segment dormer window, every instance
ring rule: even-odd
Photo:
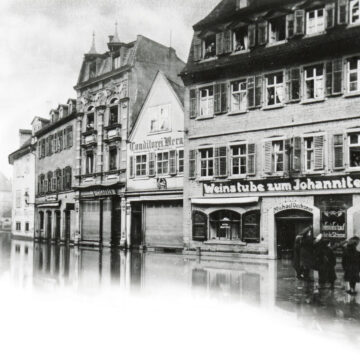
[[[90,63],[89,66],[89,78],[92,78],[96,76],[96,62],[94,61]]]
[[[235,52],[246,50],[248,49],[248,31],[247,27],[241,27],[239,28],[234,30],[233,35],[233,48]]]
[[[269,21],[269,43],[274,43],[285,40],[286,38],[286,17],[284,16],[280,16]]]
[[[360,23],[360,0],[350,0],[350,23],[353,24]]]
[[[316,9],[308,11],[306,14],[306,20],[307,18],[306,25],[306,34],[310,35],[313,34],[320,33],[324,31],[325,31],[325,21],[324,10],[325,9],[321,8],[320,9]]]
[[[203,49],[204,59],[205,59],[217,56],[216,55],[216,35],[214,34],[215,35],[210,35],[205,38],[203,42]]]
[[[248,7],[249,5],[250,0],[235,0],[237,1],[236,6],[237,9],[242,9]]]
[[[117,69],[121,67],[121,60],[120,56],[118,56],[114,58],[114,69]]]

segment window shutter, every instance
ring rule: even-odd
[[[314,170],[323,170],[324,168],[324,136],[314,136]]]
[[[255,106],[257,107],[262,105],[262,76],[256,76],[255,79]]]
[[[247,90],[248,102],[248,107],[251,108],[255,107],[255,78],[253,77],[249,77],[247,80],[247,84],[248,92]]]
[[[292,69],[288,69],[286,72],[286,99],[288,102],[301,100],[300,99],[300,95],[301,91],[300,86],[301,83],[300,78],[300,69],[298,68],[294,68]]]
[[[294,35],[295,34],[294,29],[294,14],[292,13],[293,14],[288,14],[286,17],[286,37],[288,38],[292,38]]]
[[[268,174],[271,174],[272,172],[272,141],[266,141],[264,145],[264,172]]]
[[[62,131],[60,131],[58,132],[59,144],[59,151],[62,151],[63,149],[63,142],[62,135]]]
[[[190,89],[190,118],[196,118],[197,116],[197,95],[198,93],[196,89]]]
[[[333,90],[332,88],[333,94],[340,94],[342,93],[343,85],[343,64],[341,59],[337,59],[333,61]]]
[[[220,84],[215,84],[214,87],[214,113],[217,114],[221,113],[221,88]]]
[[[329,29],[334,27],[335,25],[335,3],[325,4],[326,20],[326,29]]]
[[[67,138],[68,128],[65,128],[63,131],[63,149],[67,149],[68,145],[67,146],[67,141],[68,139]]]
[[[291,164],[291,170],[294,172],[301,172],[301,144],[302,142],[301,137],[294,137],[292,140],[292,145]]]
[[[328,96],[332,95],[333,74],[333,65],[332,61],[330,61],[326,63],[326,95]]]
[[[38,149],[38,158],[41,159],[41,146],[40,142],[37,143]]]
[[[196,150],[189,150],[189,178],[195,178],[196,176]]]
[[[249,47],[255,47],[256,43],[256,24],[250,24],[248,27],[248,31]]]
[[[227,147],[225,146],[223,147],[219,147],[215,148],[215,176],[226,176],[227,174]]]
[[[130,178],[134,178],[134,156],[130,156],[129,159],[129,165],[130,169],[129,172],[129,176]]]
[[[223,51],[224,53],[228,53],[232,52],[232,32],[231,30],[227,30],[224,32],[223,39]]]
[[[267,21],[263,21],[259,23],[258,24],[258,45],[263,45],[267,43],[268,37],[268,23]]]
[[[228,92],[228,88],[226,83],[222,83],[220,87],[221,87],[221,112],[227,112],[228,108],[228,97],[227,99]]]
[[[224,52],[224,33],[222,32],[216,34],[216,55],[222,55]]]
[[[176,150],[173,150],[169,151],[169,174],[172,175],[176,175],[177,171],[176,160]]]
[[[45,141],[45,156],[48,156],[49,154],[49,138],[46,138]]]
[[[73,145],[73,126],[70,126],[68,129],[68,142],[67,144],[70,149]]]
[[[193,211],[192,216],[192,236],[193,240],[198,241],[203,241],[207,240],[207,215],[198,211]]]
[[[250,175],[255,175],[256,173],[256,145],[253,143],[247,145],[247,174]]]
[[[155,175],[155,154],[156,153],[152,152],[150,153],[149,154],[149,177],[154,177]]]
[[[305,10],[301,9],[297,9],[299,10],[295,10],[295,35],[303,35],[305,31]]]
[[[344,160],[344,139],[343,134],[335,134],[333,138],[333,144],[334,148],[333,149],[334,153],[334,157],[333,168],[335,170],[343,169],[345,167]]]
[[[201,60],[202,56],[202,40],[194,34],[193,45],[193,57],[194,61],[198,61]]]
[[[349,0],[338,0],[338,23],[339,25],[343,25],[348,23],[348,6]]]
[[[291,157],[290,151],[291,139],[286,139],[284,142],[284,170],[283,168],[284,173],[288,174],[290,171],[290,155]]]

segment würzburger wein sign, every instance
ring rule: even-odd
[[[355,176],[325,177],[318,178],[308,177],[302,178],[270,180],[270,179],[258,180],[250,181],[244,180],[217,183],[203,183],[203,194],[206,195],[236,193],[254,193],[277,192],[285,192],[323,190],[354,189],[360,189],[360,176]]]

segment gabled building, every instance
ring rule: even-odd
[[[183,184],[184,162],[184,111],[183,107],[184,93],[184,87],[167,78],[163,72],[159,71],[152,85],[134,126],[129,136],[127,153],[128,159],[127,173],[126,208],[127,238],[132,247],[161,248],[174,248],[183,249]]]
[[[187,170],[185,174],[184,199],[184,239],[190,251],[197,248],[206,253],[227,253],[274,258],[284,256],[292,250],[295,236],[308,225],[312,225],[316,234],[320,232],[333,243],[360,234],[359,216],[360,212],[360,112],[359,108],[360,80],[360,17],[358,0],[319,1],[223,0],[209,15],[195,25],[191,50],[182,77],[187,88],[185,99],[185,127],[188,131],[185,141]]]
[[[160,69],[172,82],[179,83],[178,75],[183,67],[183,63],[177,56],[174,49],[162,45],[143,36],[139,35],[134,42],[127,43],[121,42],[116,31],[114,36],[109,36],[108,51],[102,54],[97,53],[94,43],[89,53],[85,54],[76,88],[78,99],[78,117],[76,130],[77,148],[76,158],[75,181],[76,188],[79,192],[80,221],[78,231],[79,242],[83,244],[99,244],[106,245],[115,244],[125,246],[126,240],[126,230],[125,221],[126,203],[125,199],[127,156],[126,154],[128,135],[133,127],[156,75]]]

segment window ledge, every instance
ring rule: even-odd
[[[285,39],[283,40],[282,40],[270,43],[267,44],[266,47],[270,47],[280,45],[287,43],[287,40]]]
[[[218,58],[215,54],[214,56],[213,56],[206,58],[202,58],[199,62],[201,63],[210,61],[215,60]]]
[[[231,54],[231,56],[236,55],[247,53],[251,52],[250,51],[250,49],[244,49],[246,50],[233,51]]]
[[[233,175],[228,177],[229,180],[244,180],[249,176],[245,174],[243,175]]]
[[[169,133],[173,131],[170,129],[165,129],[167,130],[152,131],[154,132],[148,131],[150,132],[146,135],[149,136],[156,135],[158,134]]]
[[[316,171],[314,170],[310,171],[310,170],[308,171],[304,171],[303,174],[308,176],[315,175],[325,175],[325,170],[320,170]]]
[[[306,34],[305,33],[304,38],[308,38],[318,36],[324,35],[326,34],[326,30],[322,30],[324,31],[314,33],[312,34]]]
[[[238,111],[232,111],[228,113],[229,116],[240,115],[240,114],[244,114],[248,113],[248,110],[240,110]]]
[[[204,244],[215,245],[234,245],[247,246],[247,243],[243,242],[239,240],[225,240],[211,239],[213,240],[208,240],[204,242]]]
[[[195,119],[196,120],[202,120],[213,119],[214,117],[214,115],[208,115],[204,116],[200,116]]]
[[[270,110],[282,108],[286,105],[282,104],[275,104],[277,105],[273,105],[265,106],[261,109],[266,110]]]
[[[309,99],[301,101],[301,104],[307,105],[308,104],[323,102],[325,101],[325,98],[320,98],[318,99]]]
[[[356,97],[360,96],[360,91],[356,91],[356,92],[349,93],[349,92],[344,94],[344,97],[347,98]]]
[[[360,172],[360,167],[354,167],[350,168],[346,168],[345,172],[347,173]]]
[[[134,181],[148,180],[153,177],[145,176],[137,176],[139,177],[129,178]]]
[[[215,179],[212,175],[211,177],[199,177],[198,180],[201,181],[213,181]]]

